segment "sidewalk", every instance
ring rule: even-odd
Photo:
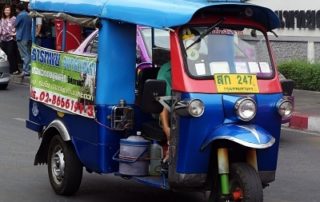
[[[320,132],[320,92],[311,91],[299,90],[294,90],[293,94],[295,98],[295,111],[289,124],[289,127],[297,129],[306,130],[317,132]]]

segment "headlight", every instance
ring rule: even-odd
[[[254,100],[250,98],[241,98],[236,102],[235,107],[236,113],[239,119],[243,121],[249,121],[253,119],[255,117],[257,109],[256,104]]]
[[[205,106],[204,107],[204,103],[200,100],[198,99],[194,99],[192,100],[183,100],[176,103],[174,107],[174,111],[179,115],[182,116],[186,116],[199,117],[203,115]]]
[[[195,100],[191,100],[188,105],[188,111],[190,115],[194,117],[198,117],[202,116],[202,115],[204,112],[204,105],[202,101],[198,99],[193,99]]]
[[[290,118],[293,112],[293,103],[289,100],[281,99],[278,103],[277,105],[278,109],[278,113],[284,118]]]

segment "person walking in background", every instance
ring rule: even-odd
[[[20,72],[18,68],[18,62],[17,45],[15,40],[16,32],[15,25],[16,17],[14,16],[10,5],[5,5],[2,11],[1,21],[0,25],[1,29],[0,33],[1,43],[1,47],[6,54],[10,65],[10,73],[16,75],[20,73]]]
[[[16,12],[18,13],[15,24],[16,30],[16,38],[19,51],[23,61],[23,71],[21,75],[22,77],[26,76],[30,76],[30,72],[31,52],[31,34],[32,20],[30,16],[28,14],[26,10],[26,6],[22,3],[19,3],[16,7]]]
[[[40,46],[41,46],[41,38],[43,37],[42,34],[42,27],[43,21],[41,17],[36,17],[36,28],[35,32],[36,38],[36,44]]]

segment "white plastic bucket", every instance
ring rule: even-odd
[[[120,140],[120,148],[118,152],[114,155],[113,159],[119,162],[119,174],[123,175],[134,176],[144,176],[148,175],[148,172],[150,160],[150,142],[139,136],[130,136],[129,138]]]

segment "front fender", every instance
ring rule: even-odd
[[[208,134],[201,147],[201,151],[207,148],[209,144],[217,140],[228,140],[237,143],[246,147],[257,149],[263,149],[271,147],[275,142],[275,138],[268,133],[267,131],[260,127],[256,125],[241,125],[229,124],[227,125],[223,125],[215,129],[215,130]]]

